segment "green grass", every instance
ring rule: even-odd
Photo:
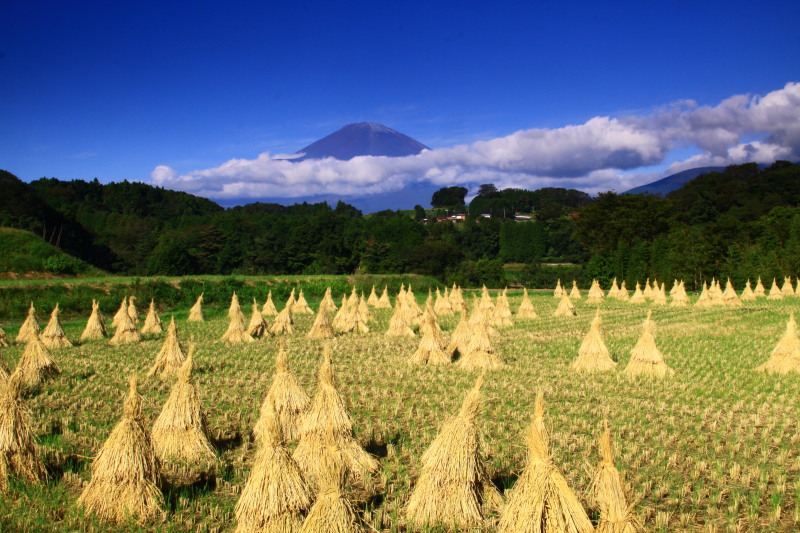
[[[492,474],[503,488],[511,486],[524,464],[526,453],[523,432],[530,422],[536,390],[544,389],[553,458],[585,505],[593,466],[599,461],[596,443],[603,419],[609,419],[614,440],[616,465],[625,474],[638,515],[650,531],[732,532],[736,531],[797,532],[800,522],[800,375],[772,376],[752,371],[767,358],[784,331],[788,313],[800,309],[800,296],[776,302],[761,300],[739,309],[654,308],[656,342],[676,377],[658,382],[621,376],[649,306],[609,301],[602,303],[604,341],[619,364],[618,371],[599,375],[576,375],[569,369],[597,307],[579,300],[575,318],[552,318],[557,302],[546,292],[531,295],[540,318],[501,330],[491,341],[507,365],[486,375],[479,421]],[[187,306],[175,310],[181,339],[197,343],[197,379],[213,438],[232,444],[220,449],[221,472],[215,488],[181,489],[166,496],[171,503],[165,523],[107,527],[83,516],[75,506],[81,482],[90,479],[89,463],[119,418],[128,376],[138,373],[148,421],[155,419],[169,392],[169,383],[144,377],[164,339],[148,339],[137,345],[113,348],[100,341],[53,352],[63,374],[27,395],[35,432],[53,477],[39,488],[17,484],[0,499],[0,531],[34,530],[49,531],[103,529],[114,531],[229,531],[234,527],[234,505],[249,472],[254,449],[247,439],[271,379],[279,338],[231,347],[218,342],[227,325],[223,308],[210,310],[207,323],[186,323]],[[349,405],[358,441],[383,449],[378,489],[381,499],[369,502],[366,522],[377,531],[404,531],[402,510],[419,472],[419,460],[446,418],[455,413],[478,374],[453,367],[417,367],[406,363],[419,341],[384,337],[390,311],[376,311],[370,334],[342,336],[330,342],[340,391]],[[314,317],[296,316],[296,335],[286,339],[291,366],[301,385],[311,396],[320,355],[320,343],[304,338]],[[66,321],[64,327],[71,340],[79,339],[85,320]],[[21,345],[3,349],[2,357],[12,368],[22,352]],[[456,325],[456,317],[439,317],[446,336]],[[360,513],[367,506],[363,493],[350,491]],[[514,311],[521,297],[517,292],[510,297]],[[103,308],[108,320],[116,308]],[[5,329],[15,333],[19,322]]]
[[[67,273],[78,274],[101,275],[102,271],[56,248],[33,233],[0,226],[0,274],[9,272],[19,274],[49,272],[53,274]]]

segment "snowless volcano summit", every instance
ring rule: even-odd
[[[416,140],[381,124],[369,123],[364,122],[347,125],[335,132],[307,146],[296,153],[297,157],[292,157],[291,161],[301,161],[305,159],[321,159],[330,157],[340,160],[349,160],[358,156],[377,156],[400,157],[417,154],[429,148]]]

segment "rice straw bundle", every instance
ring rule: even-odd
[[[796,278],[795,294],[798,295],[800,295],[800,278]]]
[[[562,316],[568,316],[566,317],[576,316],[576,310],[574,305],[569,297],[565,291],[557,308],[553,316],[559,317]]]
[[[0,386],[9,378],[10,372],[9,368],[1,356],[0,357]]]
[[[148,377],[155,375],[162,379],[177,375],[178,372],[184,364],[187,357],[186,353],[178,338],[176,323],[172,315],[165,340],[151,368],[148,373]]]
[[[428,314],[426,320],[420,330],[422,334],[422,338],[417,349],[411,357],[409,362],[422,365],[427,364],[435,365],[450,363],[452,358],[443,351],[443,341],[440,334],[433,314]]]
[[[591,490],[593,499],[600,512],[600,517],[596,533],[644,533],[644,528],[632,512],[632,508],[628,505],[622,476],[614,465],[610,431],[607,420],[604,420],[604,430],[599,442],[602,460],[597,467],[593,476]]]
[[[498,294],[494,310],[490,319],[490,324],[499,327],[508,327],[513,326],[513,321],[511,320],[512,314],[504,289],[502,293]]]
[[[785,296],[794,296],[795,294],[794,289],[791,282],[791,277],[785,277],[783,285],[781,289],[781,293]]]
[[[285,304],[284,309],[288,308],[292,308],[296,303],[295,294],[295,290],[296,289],[292,288],[289,296]]]
[[[151,298],[149,309],[143,326],[141,330],[141,334],[148,334],[157,335],[163,333],[163,324],[155,309],[154,300]]]
[[[331,287],[327,287],[322,300],[321,301],[318,310],[319,313],[327,313],[337,311],[337,307],[332,297]]]
[[[124,316],[128,316],[130,318],[128,314],[128,308],[127,297],[124,297],[118,310],[115,314],[112,320],[111,327],[117,329],[118,328]]]
[[[439,526],[465,529],[482,527],[487,514],[498,509],[502,503],[502,498],[491,481],[481,448],[482,444],[476,421],[480,405],[480,391],[484,376],[479,376],[473,388],[466,395],[458,414],[445,422],[437,436],[421,458],[421,470],[405,510],[405,515],[412,530]]]
[[[204,475],[214,470],[216,459],[215,451],[208,438],[206,418],[202,408],[199,392],[192,376],[194,347],[191,346],[187,357],[177,374],[177,380],[171,390],[170,394],[152,428],[152,440],[156,455],[161,463],[163,471],[172,482],[184,483],[195,481]]]
[[[358,306],[358,314],[361,320],[366,323],[373,321],[373,318],[365,299],[363,293],[360,296]]]
[[[240,321],[243,325],[246,319],[241,309],[238,297],[234,291],[231,298],[231,303],[229,307],[228,314],[229,319],[232,321],[235,319]]]
[[[643,288],[643,297],[646,299],[652,299],[653,295],[653,290],[651,286],[650,280],[651,279],[647,278]]]
[[[773,279],[773,283],[768,295],[767,300],[782,300],[784,296],[779,287],[774,277]]]
[[[9,341],[5,331],[0,326],[0,347],[8,347],[9,345]]]
[[[704,281],[702,290],[698,300],[693,304],[697,307],[709,307],[713,305],[713,303],[709,292],[708,285]]]
[[[608,299],[609,298],[617,298],[619,290],[619,287],[617,283],[617,278],[615,277],[612,282],[611,286],[607,294]]]
[[[725,290],[723,293],[722,298],[725,305],[731,307],[740,307],[743,305],[738,295],[735,291],[731,282],[728,277]]]
[[[766,292],[765,287],[764,287],[760,277],[758,277],[756,286],[754,290],[754,295],[757,297],[762,297],[766,296]]]
[[[662,282],[661,287],[653,288],[652,293],[653,306],[663,306],[667,305],[667,301],[666,290],[664,285]]]
[[[451,303],[447,295],[443,296],[438,288],[436,290],[436,297],[435,301],[434,310],[438,315],[447,316],[452,315],[454,311]],[[445,293],[447,290],[445,288]]]
[[[376,309],[391,309],[392,305],[388,293],[388,288],[385,286],[381,296],[378,301],[378,302],[375,306]]]
[[[134,325],[138,325],[140,321],[139,313],[134,302],[138,299],[134,296],[130,296],[128,299],[128,304],[127,313]]]
[[[99,309],[99,303],[93,299],[92,302],[92,312],[84,329],[80,339],[83,342],[93,340],[97,340],[105,338],[107,334],[106,327]]]
[[[370,294],[367,300],[367,304],[374,307],[377,305],[378,301],[378,297],[376,293],[374,284],[373,283]]]
[[[31,302],[26,319],[21,326],[15,341],[18,343],[28,342],[34,338],[38,338],[40,331],[39,322],[34,309],[33,302]]]
[[[329,339],[334,338],[336,334],[332,325],[331,320],[326,311],[322,309],[320,309],[311,328],[307,333],[307,337],[313,339]]]
[[[233,533],[295,533],[301,530],[303,518],[311,506],[314,497],[313,492],[303,477],[298,466],[285,446],[285,442],[273,412],[269,410],[262,414],[263,422],[263,435],[249,475],[235,508],[237,526]]]
[[[273,302],[271,290],[268,293],[267,299],[263,305],[261,312],[262,316],[277,316],[278,312]]]
[[[351,503],[344,495],[345,485],[350,474],[343,451],[339,446],[332,444],[324,447],[320,456],[320,490],[303,523],[300,533],[364,533],[366,529],[356,515]]]
[[[495,353],[489,338],[489,332],[485,324],[480,324],[476,327],[471,328],[470,338],[465,350],[457,362],[457,366],[464,369],[473,369],[477,368],[486,369],[496,369],[503,366],[503,362],[499,356]]]
[[[227,329],[220,340],[231,344],[250,343],[256,340],[245,330],[244,317],[240,310],[239,312],[229,313],[230,321]],[[237,309],[238,307],[238,299],[237,301]]]
[[[757,299],[751,286],[750,278],[746,281],[746,285],[741,296],[741,301],[753,301]]]
[[[718,281],[712,278],[712,282],[709,290],[709,294],[711,301],[712,305],[726,305],[723,297],[723,292],[720,288],[720,285]]]
[[[141,336],[135,325],[129,315],[125,314],[120,318],[118,326],[113,336],[109,341],[109,345],[115,345],[133,343],[137,343],[141,341]]]
[[[292,312],[296,314],[309,314],[313,315],[314,313],[313,309],[310,308],[304,296],[303,290],[301,288],[297,300],[292,307]]]
[[[436,339],[440,346],[444,346],[444,342],[441,335],[441,328],[438,322],[438,318],[430,302],[427,302],[423,314],[419,328],[419,332],[421,335],[426,333],[429,329],[433,329],[432,333],[435,335]]]
[[[45,347],[49,349],[55,349],[68,347],[72,347],[73,345],[67,338],[61,325],[59,314],[59,305],[57,303],[51,314],[50,321],[41,334],[41,340]]]
[[[292,314],[294,308],[294,304],[288,304],[279,312],[269,331],[274,335],[287,334],[293,334],[295,330],[293,326],[294,322]]]
[[[91,465],[91,479],[76,502],[87,512],[112,523],[125,523],[131,516],[142,523],[164,517],[162,507],[164,502],[162,494],[158,487],[158,460],[149,434],[145,428],[142,410],[142,397],[137,393],[136,376],[130,378],[128,395],[124,404],[122,418],[113,429]]]
[[[411,319],[411,320],[414,325],[418,325],[422,316],[422,311],[417,302],[414,294],[410,285],[406,291],[405,295],[406,311]]]
[[[591,286],[588,294],[588,298],[587,303],[593,304],[602,303],[605,298],[605,294],[600,286],[598,280],[594,279]]]
[[[598,309],[592,323],[589,331],[585,337],[579,349],[578,356],[571,365],[572,369],[579,372],[601,372],[613,370],[618,364],[610,358],[610,353],[603,340],[600,328],[601,323],[600,310]]]
[[[575,299],[579,300],[582,299],[582,296],[579,289],[578,288],[577,281],[573,279],[573,283],[572,288],[569,294],[570,299]]]
[[[639,304],[646,303],[646,300],[640,284],[637,281],[636,288],[633,295],[630,299],[630,303]]]
[[[253,301],[251,317],[248,326],[247,331],[250,336],[254,338],[260,338],[265,336],[269,337],[269,332],[267,328],[267,324],[262,315],[255,297]]]
[[[673,287],[671,292],[672,296],[672,300],[669,306],[687,306],[689,303],[689,299],[687,294],[685,290],[683,281],[677,283],[677,287]]]
[[[523,298],[517,312],[516,316],[517,320],[528,319],[532,319],[539,318],[531,302],[526,287],[523,290]]]
[[[335,445],[340,448],[345,466],[365,487],[371,487],[371,476],[378,471],[378,463],[375,458],[364,450],[353,437],[352,422],[344,400],[336,388],[334,372],[330,357],[330,351],[327,345],[323,348],[323,360],[319,368],[317,392],[309,408],[303,417],[299,442],[293,455],[307,480],[318,489],[323,488],[320,482],[325,473],[324,466],[319,463],[319,456],[327,445]]]
[[[451,356],[462,355],[466,353],[472,334],[472,327],[467,318],[466,311],[462,310],[460,320],[453,333],[450,338],[450,342],[444,351]]]
[[[332,325],[335,331],[340,332],[344,332],[345,329],[350,320],[348,317],[352,312],[347,298],[343,293],[341,300],[341,304],[333,318]]]
[[[793,312],[791,313],[783,336],[773,350],[769,359],[763,364],[755,368],[758,371],[785,374],[789,372],[800,372],[800,340],[798,338],[796,325]]]
[[[641,336],[634,347],[631,351],[631,358],[623,373],[630,376],[645,376],[659,378],[673,376],[675,372],[665,362],[663,356],[657,347],[654,338],[655,326],[651,320],[651,312],[648,311],[647,317],[643,325],[643,330]]]
[[[35,436],[31,428],[30,412],[21,397],[23,386],[23,377],[18,369],[7,379],[0,381],[0,493],[6,492],[9,487],[9,478],[15,478],[30,484],[37,484],[46,479],[46,470],[40,458]]]
[[[295,441],[300,435],[300,429],[304,413],[308,410],[311,400],[299,385],[289,366],[287,357],[283,343],[281,343],[276,359],[276,368],[271,385],[260,408],[260,416],[253,429],[253,435],[256,440],[260,440],[267,430],[266,426],[269,422],[269,417],[274,417],[281,435],[281,442]]]
[[[582,505],[562,474],[555,465],[549,449],[549,433],[544,423],[544,411],[543,394],[540,390],[537,396],[533,420],[527,431],[528,457],[526,467],[511,490],[501,516],[497,531],[503,533],[535,532],[540,533],[592,533],[594,529]]]
[[[481,299],[479,305],[481,310],[486,314],[490,316],[493,311],[495,307],[487,288],[484,284],[482,288]]]
[[[629,295],[628,291],[626,287],[626,282],[627,281],[623,280],[617,293],[616,298],[621,301],[629,301]]]
[[[565,292],[561,285],[560,280],[561,279],[557,279],[557,284],[554,290],[553,295],[554,298],[561,298]]]
[[[463,296],[459,287],[458,288],[454,282],[452,289],[451,290],[449,299],[454,310],[458,310],[462,308],[464,304]]]
[[[190,309],[189,315],[187,321],[190,322],[203,322],[204,318],[202,309],[203,297],[203,293],[197,298],[197,299],[194,305]]]
[[[60,369],[46,348],[38,337],[35,337],[27,343],[24,351],[17,364],[17,370],[20,371],[22,382],[25,386],[31,388],[35,387],[49,378],[60,374]]]

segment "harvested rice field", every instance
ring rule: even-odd
[[[394,310],[369,307],[350,332],[328,340],[308,339],[316,315],[293,313],[293,332],[233,345],[220,340],[234,321],[252,325],[250,302],[242,302],[242,317],[208,311],[203,322],[188,321],[189,309],[158,309],[164,332],[142,335],[142,341],[110,345],[115,309],[100,309],[108,326],[108,337],[80,342],[88,318],[62,323],[64,335],[75,346],[46,349],[61,371],[36,385],[23,387],[16,403],[30,410],[30,429],[47,472],[40,484],[11,475],[0,497],[0,531],[233,531],[237,526],[236,507],[262,445],[294,451],[298,440],[251,436],[272,380],[281,343],[299,387],[313,400],[324,346],[329,346],[334,384],[349,411],[355,441],[378,460],[377,472],[323,475],[311,486],[322,505],[311,513],[351,511],[363,531],[412,531],[406,509],[423,470],[422,457],[449,419],[459,413],[469,392],[483,373],[477,406],[472,419],[490,483],[507,502],[530,456],[528,448],[537,395],[541,391],[550,463],[561,473],[596,528],[603,521],[592,494],[592,476],[602,457],[598,442],[607,419],[612,439],[614,465],[623,474],[630,511],[646,531],[735,532],[787,532],[800,530],[800,373],[765,373],[754,370],[766,362],[785,333],[790,313],[800,310],[800,295],[771,300],[762,297],[738,307],[722,305],[694,306],[699,296],[689,294],[689,306],[677,307],[606,299],[601,303],[587,303],[587,292],[572,300],[575,315],[553,316],[562,301],[550,292],[531,293],[530,300],[539,317],[523,320],[515,318],[524,295],[510,290],[511,325],[496,325],[488,336],[490,349],[503,366],[482,370],[479,365],[411,363],[424,335],[386,337]],[[149,432],[167,401],[179,372],[165,373],[163,356],[156,372],[150,372],[166,340],[169,321],[174,316],[181,345],[194,345],[191,381],[197,388],[216,462],[184,483],[179,473],[198,469],[196,462],[174,467],[172,480],[156,480],[162,492],[161,511],[142,521],[130,516],[108,522],[76,503],[93,476],[92,462],[120,420],[136,421]],[[601,336],[616,367],[606,372],[577,372],[571,367],[599,309]],[[624,372],[644,331],[648,331],[673,376],[636,378]],[[479,525],[433,524],[417,528],[424,531],[500,531],[503,504],[486,510]],[[27,348],[22,343],[0,348],[3,360],[12,372]],[[460,320],[458,315],[438,315],[441,340],[447,345]],[[2,325],[9,342],[17,337],[24,315],[15,323]],[[480,307],[480,291],[463,291],[468,308]],[[141,402],[131,400],[129,379],[135,375]],[[322,520],[303,531],[335,531]],[[324,472],[329,458],[327,447],[314,466]],[[8,446],[8,430],[0,426],[0,446]],[[51,310],[38,309],[41,331]],[[469,444],[465,441],[446,449],[457,455]],[[266,328],[273,327],[277,317],[265,314]],[[145,324],[146,309],[143,305],[137,329]],[[422,309],[427,295],[417,293],[416,300]],[[643,328],[649,309],[651,325]],[[307,301],[315,311],[321,302]],[[280,312],[285,302],[274,302]]]

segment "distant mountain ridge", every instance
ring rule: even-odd
[[[724,171],[726,167],[718,166],[709,166],[690,169],[685,170],[656,181],[627,190],[622,194],[642,194],[646,193],[661,196],[678,189],[688,182],[703,174],[711,172],[720,172]]]
[[[347,125],[333,133],[303,148],[296,153],[296,157],[286,158],[295,161],[301,161],[307,159],[322,159],[330,157],[340,160],[348,160],[360,156],[376,156],[401,157],[418,154],[429,147],[410,137],[381,124],[362,122]]]

